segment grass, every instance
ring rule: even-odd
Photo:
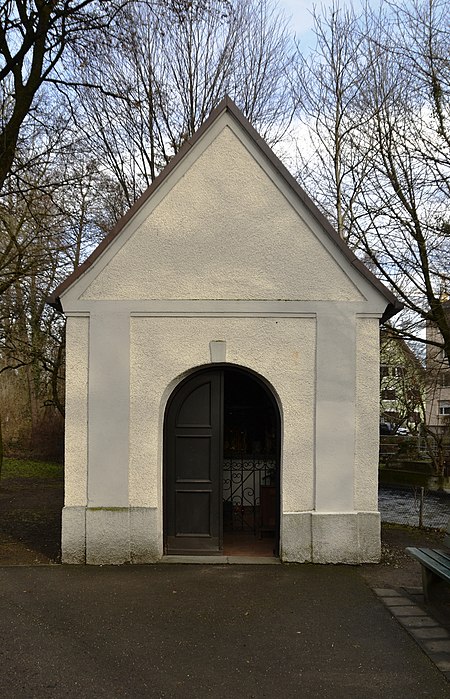
[[[60,464],[42,461],[27,460],[4,458],[1,476],[1,480],[16,478],[62,478],[63,474],[63,466]]]

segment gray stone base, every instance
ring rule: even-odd
[[[325,513],[322,512],[285,513],[282,518],[282,536],[281,559],[286,562],[335,563],[355,564],[373,562],[378,562],[381,554],[380,521],[380,516],[378,512]]]
[[[161,558],[162,551],[158,529],[158,516],[156,508],[100,508],[64,507],[62,515],[62,562],[69,564],[86,564],[98,565],[132,563],[152,563]]]
[[[62,562],[69,564],[86,564],[98,565],[131,563],[138,564],[152,563],[163,559],[162,538],[159,526],[159,514],[157,508],[100,508],[64,507],[62,515]],[[284,513],[281,524],[281,560],[285,562],[338,563],[355,564],[379,561],[381,551],[380,534],[380,514],[375,512],[326,513],[320,512]]]

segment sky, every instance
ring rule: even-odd
[[[320,12],[322,8],[328,8],[332,6],[334,0],[278,0],[277,7],[283,11],[287,18],[291,17],[291,22],[292,30],[296,35],[302,45],[310,47],[314,45],[314,36],[312,30],[313,25],[312,12],[314,5]],[[361,6],[364,0],[355,0],[346,2],[342,0],[339,5],[343,6],[352,4],[355,9]],[[372,0],[377,5],[377,0]]]
[[[299,37],[310,30],[312,26],[312,21],[311,12],[314,6],[319,4],[314,0],[279,0],[278,4],[279,8],[283,10],[286,16],[292,16],[292,28]],[[327,5],[332,3],[320,3],[320,5]]]

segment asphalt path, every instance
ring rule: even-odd
[[[383,605],[353,567],[298,565],[259,566],[163,565],[148,566],[97,567],[79,566],[0,567],[0,699],[127,697],[241,698],[364,698],[413,699],[450,697],[450,684]]]

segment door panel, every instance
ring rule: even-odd
[[[165,426],[165,550],[167,554],[218,554],[222,548],[222,518],[221,495],[222,461],[222,440],[223,372],[216,370],[195,376],[182,384],[172,397],[166,413]]]
[[[210,514],[211,506],[211,493],[204,491],[176,491],[176,524],[175,529],[177,537],[209,537],[211,533],[211,518]]]
[[[179,483],[185,481],[211,481],[211,438],[205,435],[192,437],[185,435],[178,435],[176,438],[175,457],[176,473],[176,481]]]
[[[190,392],[184,398],[179,406],[176,418],[176,426],[180,428],[183,427],[211,427],[212,418],[211,411],[213,398],[211,394],[213,387],[213,381],[203,379],[202,383],[198,386],[194,386]]]

